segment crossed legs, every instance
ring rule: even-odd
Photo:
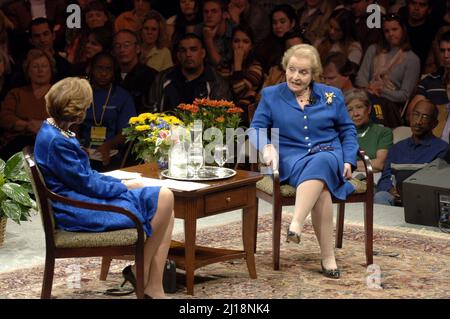
[[[298,234],[301,234],[304,222],[311,211],[312,215],[312,221],[315,233],[319,243],[321,251],[321,257],[323,265],[326,269],[337,269],[334,253],[333,236],[333,215],[331,195],[323,181],[319,180],[307,180],[299,185],[296,190],[296,200],[294,210],[294,215],[290,225],[289,230]]]

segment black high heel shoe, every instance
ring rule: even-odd
[[[129,265],[122,270],[122,276],[124,277],[124,281],[121,286],[122,288],[128,281],[133,286],[134,290],[136,290],[137,282],[136,284],[136,279],[132,271],[132,267],[133,266]]]
[[[287,231],[287,235],[286,242],[292,242],[298,244],[301,242],[301,235],[289,230],[289,226],[288,225]]]
[[[328,277],[334,279],[339,279],[340,277],[340,270],[338,268],[334,269],[325,269],[323,265],[323,262],[321,261],[322,274],[326,277]]]

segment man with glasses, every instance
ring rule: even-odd
[[[139,56],[141,52],[141,47],[138,36],[133,31],[127,30],[121,30],[114,35],[113,44],[113,52],[119,64],[120,68],[122,82],[119,84],[124,88],[133,96],[137,114],[150,111],[148,108],[149,103],[145,100],[156,75],[157,71],[139,62]]]
[[[432,130],[437,124],[438,111],[435,105],[427,100],[422,100],[416,104],[411,113],[410,118],[412,137],[403,140],[393,145],[389,150],[388,155],[382,175],[377,186],[377,192],[374,198],[375,204],[389,205],[393,206],[402,204],[402,182],[407,178],[420,169],[437,158],[444,158],[449,145],[445,142],[433,135]]]

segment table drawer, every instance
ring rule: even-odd
[[[205,210],[206,214],[224,210],[227,210],[238,207],[246,206],[248,202],[248,188],[243,187],[238,189],[216,193],[216,194],[207,195],[205,198]]]

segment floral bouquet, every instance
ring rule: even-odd
[[[188,126],[192,124],[196,120],[201,120],[203,124],[203,130],[213,127],[217,128],[222,132],[222,136],[225,138],[226,128],[237,128],[241,120],[240,113],[244,113],[242,109],[238,107],[232,102],[224,100],[194,99],[193,104],[180,104],[177,108],[176,112],[178,117]]]
[[[142,159],[147,162],[157,162],[167,159],[169,149],[171,145],[170,132],[170,127],[173,125],[183,125],[182,121],[176,117],[162,113],[143,113],[136,117],[131,117],[129,120],[129,126],[123,129],[123,133],[126,137],[126,142],[130,141],[134,142],[132,153],[135,154],[138,159]]]

